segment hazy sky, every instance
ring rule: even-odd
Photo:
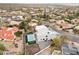
[[[0,0],[0,3],[79,3],[79,0]]]

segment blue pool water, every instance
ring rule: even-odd
[[[33,34],[28,34],[27,37],[28,41],[35,41],[36,39],[35,40],[35,35]]]

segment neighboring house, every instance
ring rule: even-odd
[[[18,28],[16,27],[11,28],[3,27],[2,27],[0,31],[0,40],[13,40],[15,37],[14,33],[18,31]]]
[[[16,21],[20,21],[23,20],[23,16],[12,16],[12,19]]]
[[[73,22],[71,23],[78,24],[79,24],[79,19],[75,19],[71,20]]]
[[[10,22],[12,20],[11,17],[7,16],[1,16],[2,21],[3,23],[8,22]]]
[[[54,19],[49,19],[49,22],[52,23],[56,23],[56,20]]]
[[[30,26],[34,27],[37,26],[37,23],[30,22],[29,25]]]
[[[34,27],[38,25],[38,21],[34,19],[33,18],[29,24],[29,26],[30,26]]]
[[[56,24],[59,25],[65,24],[65,21],[63,20],[58,20],[57,19]]]
[[[54,25],[59,27],[57,28],[65,29],[69,29],[73,27],[73,25],[65,22],[64,20],[58,20],[57,22],[56,20],[56,25]]]
[[[72,45],[68,44],[64,44],[62,47],[62,54],[67,55],[79,55],[79,47]]]
[[[7,20],[8,22],[12,21],[12,18],[8,18]]]
[[[79,55],[79,39],[78,41],[79,37],[79,36],[69,36],[67,42],[67,44],[63,44],[62,49],[62,54],[69,55]]]
[[[20,21],[12,21],[14,20],[10,21],[9,25],[18,25],[22,22]]]
[[[37,41],[44,41],[51,40],[57,35],[55,34],[60,34],[56,32],[51,30],[44,25],[38,25],[40,26],[36,26],[35,31],[36,29],[36,35]]]
[[[75,26],[74,29],[79,30],[79,25],[77,26]]]
[[[69,29],[73,27],[73,25],[71,24],[62,24],[62,29]]]

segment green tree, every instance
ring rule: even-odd
[[[0,50],[4,51],[5,49],[4,45],[2,44],[0,44]]]
[[[21,29],[24,29],[26,25],[26,24],[23,20],[19,25],[20,30]]]
[[[70,19],[66,19],[65,17],[65,21],[69,23],[71,23],[71,20]]]
[[[20,37],[22,34],[22,32],[20,31],[13,33],[18,37]]]
[[[79,16],[79,12],[78,11],[75,15],[75,17],[78,17]]]
[[[28,22],[24,21],[22,21],[19,25],[20,30],[21,29],[22,29],[26,30],[24,31],[27,32],[28,24]]]

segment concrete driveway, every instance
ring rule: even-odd
[[[43,41],[37,42],[35,43],[39,44],[39,46],[41,50],[47,47],[51,44],[51,41],[49,40],[47,41]]]

